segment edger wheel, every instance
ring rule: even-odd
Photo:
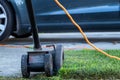
[[[62,45],[56,45],[56,53],[54,55],[54,68],[53,66],[54,71],[54,75],[56,75],[63,64],[64,56],[64,50]]]
[[[29,78],[30,74],[30,72],[28,66],[28,56],[26,55],[22,55],[21,62],[21,70],[23,78]]]
[[[45,59],[44,57],[45,61],[44,59],[45,63],[44,61],[45,65],[45,72],[46,76],[51,77],[49,76],[53,76],[53,61],[52,54],[48,53],[50,54],[45,54]]]

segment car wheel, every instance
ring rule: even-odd
[[[12,31],[12,28],[14,23],[13,22],[14,18],[12,9],[11,8],[11,7],[6,0],[0,0],[0,41],[5,39],[9,37]]]

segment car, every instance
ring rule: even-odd
[[[120,4],[119,0],[60,0],[61,3],[66,7],[69,12],[73,17],[78,24],[82,27],[84,31],[89,32],[93,31],[95,32],[99,31],[103,32],[112,31],[120,31]],[[21,38],[28,37],[31,35],[31,26],[29,21],[28,14],[26,7],[25,0],[0,0],[0,41],[4,40],[10,36],[11,35],[12,35],[17,38]],[[65,13],[58,7],[54,1],[55,0],[32,0],[33,7],[34,13],[35,18],[38,29],[40,33],[44,33],[65,32],[76,32],[78,31],[70,21],[67,17]]]

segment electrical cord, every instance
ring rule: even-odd
[[[81,27],[79,27],[81,26],[77,24],[73,18],[69,13],[65,7],[57,0],[54,0],[59,7],[64,11],[70,20],[75,26],[76,28],[77,26],[77,28],[80,32],[87,43],[96,50],[101,53],[111,58],[115,59],[120,60],[120,58],[116,56],[113,56],[109,54],[97,47],[89,41],[89,40],[86,35],[83,31]]]
[[[17,45],[12,45],[0,44],[0,48],[2,45],[2,47],[15,48],[27,48],[32,49],[32,47],[26,46],[21,46],[23,45],[19,46],[21,45],[15,46]]]

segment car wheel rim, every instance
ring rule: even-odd
[[[3,6],[0,4],[0,37],[4,32],[5,31],[7,24],[7,15],[5,10]]]

